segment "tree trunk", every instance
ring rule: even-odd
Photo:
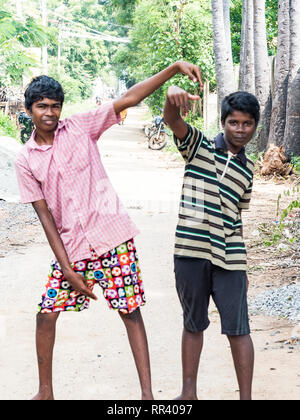
[[[270,73],[268,53],[266,29],[265,8],[265,0],[254,0],[254,45],[255,79],[255,93],[261,108],[261,114],[260,129],[257,140],[258,150],[260,151],[264,150],[267,145],[270,125],[270,121],[272,105],[272,96],[270,82]]]
[[[215,59],[216,77],[217,81],[219,102],[221,103],[225,96],[235,91],[235,87],[233,67],[232,62],[232,56],[230,57],[226,45],[225,26],[224,21],[223,4],[222,0],[211,0],[213,23],[214,52]]]
[[[223,13],[224,23],[225,37],[226,43],[227,53],[229,60],[229,66],[233,68],[232,46],[231,30],[230,13],[230,0],[223,0]]]
[[[266,103],[269,95],[270,89],[270,72],[268,55],[267,40],[266,30],[265,7],[265,0],[254,0],[254,40],[255,84],[255,93],[261,107],[261,111],[263,112]]]
[[[268,146],[273,143],[279,146],[279,145],[283,144],[286,120],[287,91],[289,67],[289,0],[278,0],[278,38],[277,53],[275,61],[274,92],[272,112],[268,142]]]
[[[299,87],[300,79],[300,51],[299,47],[300,43],[300,28],[299,24],[300,20],[300,4],[299,0],[290,0],[290,47],[288,87],[287,101],[286,122],[284,137],[284,142],[283,144],[285,152],[288,158],[293,154],[300,154],[300,95],[300,85]]]
[[[239,79],[239,88],[240,92],[245,90],[245,83],[246,63],[245,56],[246,42],[246,38],[247,16],[247,7],[246,0],[243,0],[242,19],[241,39],[240,52],[240,58]]]
[[[255,95],[255,77],[254,54],[254,17],[253,0],[246,0],[246,9],[247,13],[246,18],[246,37],[245,54],[244,58],[245,62],[245,82],[244,87],[245,85],[245,90]]]

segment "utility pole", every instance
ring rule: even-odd
[[[42,48],[42,58],[43,72],[46,76],[48,73],[48,62],[47,45],[44,45]],[[42,22],[43,26],[47,27],[48,23],[47,10],[47,0],[42,0],[41,4],[42,10]]]

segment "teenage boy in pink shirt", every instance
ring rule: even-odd
[[[25,106],[35,125],[35,129],[30,139],[22,149],[15,162],[22,202],[32,204],[41,222],[56,259],[52,264],[46,288],[39,306],[37,317],[36,339],[39,373],[39,391],[35,398],[41,400],[54,399],[52,380],[52,360],[55,337],[56,321],[61,311],[79,311],[88,308],[90,299],[98,300],[93,291],[93,287],[96,282],[101,286],[109,307],[117,310],[124,322],[138,372],[141,387],[142,399],[153,399],[149,355],[146,333],[139,307],[145,304],[144,289],[133,238],[137,235],[138,231],[126,212],[113,188],[101,162],[97,142],[103,132],[112,125],[120,121],[120,114],[123,110],[136,105],[156,90],[177,73],[186,75],[202,87],[201,73],[198,67],[190,63],[179,61],[152,77],[132,87],[120,98],[110,103],[104,104],[92,111],[74,115],[64,120],[60,120],[64,96],[61,84],[45,75],[32,80],[25,93]]]

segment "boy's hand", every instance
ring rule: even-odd
[[[199,82],[200,88],[202,91],[203,87],[203,82],[201,72],[199,67],[195,65],[188,62],[183,61],[179,61],[175,63],[178,67],[178,72],[179,72],[184,75],[187,75],[194,83]]]
[[[98,299],[96,295],[94,295],[90,288],[87,286],[86,281],[83,276],[70,269],[67,273],[63,273],[65,278],[75,291],[88,297],[94,300]]]
[[[171,105],[181,109],[182,115],[182,116],[186,116],[188,114],[189,110],[189,101],[191,100],[195,101],[196,100],[200,100],[200,97],[197,95],[192,95],[187,92],[184,90],[176,86],[170,86],[168,90],[167,95],[167,99]]]

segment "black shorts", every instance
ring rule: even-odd
[[[191,332],[198,332],[203,331],[209,326],[208,311],[210,296],[212,296],[220,315],[222,330],[222,334],[231,335],[246,335],[250,333],[247,299],[247,278],[246,271],[232,271],[221,268],[212,264],[209,260],[193,258],[175,257],[174,260],[176,283],[177,292],[183,309],[184,325],[185,329]]]

